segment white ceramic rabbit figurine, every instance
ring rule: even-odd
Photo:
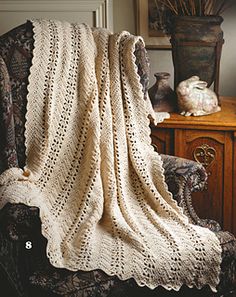
[[[215,93],[207,87],[207,83],[205,81],[201,81],[198,76],[193,76],[188,79],[180,82],[176,90],[178,98],[178,107],[181,115],[189,116],[191,115],[196,116],[200,116],[209,114],[217,112],[222,109],[218,106],[218,99]]]

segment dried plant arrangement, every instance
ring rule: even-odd
[[[232,5],[232,0],[155,0],[156,4],[161,4],[165,6],[167,8],[175,15],[197,16],[219,15],[221,14],[228,8]]]

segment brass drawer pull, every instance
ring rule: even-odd
[[[195,148],[193,154],[195,162],[196,160],[199,164],[200,162],[205,168],[212,164],[214,161],[216,157],[216,151],[212,146],[211,148],[208,144],[204,144]]]

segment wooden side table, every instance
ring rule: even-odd
[[[208,183],[204,192],[193,194],[193,204],[198,214],[202,218],[210,218],[219,222],[224,229],[230,231],[236,235],[236,97],[221,97],[221,105],[222,111],[214,114],[198,117],[185,117],[175,113],[172,113],[170,118],[152,128],[152,137],[153,143],[157,148],[158,152],[177,156],[194,160],[203,164],[206,169],[209,176]]]

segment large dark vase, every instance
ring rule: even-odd
[[[173,19],[173,25],[171,34],[172,54],[174,69],[174,84],[176,89],[178,83],[194,75],[196,75],[208,83],[208,88],[214,81],[214,90],[218,96],[219,94],[219,76],[220,62],[222,46],[224,42],[223,37],[223,32],[220,26],[223,20],[222,16],[175,16]]]

